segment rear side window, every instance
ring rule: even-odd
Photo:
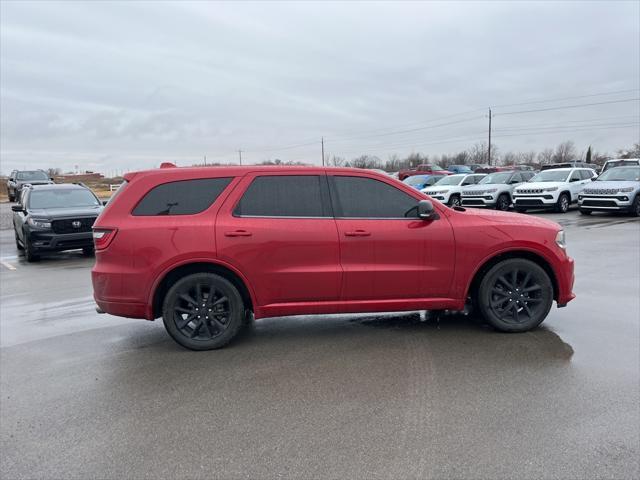
[[[179,181],[162,184],[155,187],[145,195],[132,212],[134,216],[184,215],[197,214],[207,209],[218,197],[233,178],[212,178],[210,179],[199,179]]]
[[[235,208],[234,215],[241,216],[286,217],[326,217],[331,216],[325,207],[327,202],[323,202],[323,196],[322,177],[315,175],[295,175],[279,176],[262,176],[256,177],[247,189]]]
[[[361,177],[335,176],[331,178],[332,188],[332,201],[334,206],[336,217],[349,218],[402,218],[409,217],[413,218],[417,216],[417,207],[418,200],[397,188],[378,180]]]
[[[580,173],[582,179],[584,180],[591,179],[593,175],[589,170],[581,170]]]

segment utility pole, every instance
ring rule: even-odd
[[[242,165],[242,150],[240,149],[238,150],[239,156],[239,163],[241,167]]]
[[[207,164],[206,155],[204,155],[204,164],[206,167]]]
[[[490,107],[489,109],[489,119],[488,140],[488,165],[491,165],[491,129],[492,113]]]
[[[322,166],[325,166],[325,162],[324,145],[324,141],[323,137],[321,137],[321,141],[322,157]]]

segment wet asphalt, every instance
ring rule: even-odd
[[[0,476],[4,478],[476,478],[639,478],[640,470],[640,220],[622,216],[581,217],[575,210],[565,215],[541,214],[566,226],[569,253],[576,259],[576,300],[563,309],[553,308],[543,327],[525,334],[498,334],[472,317],[449,316],[436,321],[416,313],[296,317],[258,320],[224,350],[194,353],[181,348],[166,335],[161,323],[96,315],[91,297],[90,270],[93,260],[73,251],[28,265],[15,251],[12,230],[0,230]]]

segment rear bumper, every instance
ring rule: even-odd
[[[116,273],[105,272],[98,270],[96,265],[91,272],[94,295],[94,299],[98,307],[102,312],[117,316],[153,320],[153,317],[150,306],[146,303],[133,296],[127,287],[129,279],[125,278],[126,274],[120,272]]]
[[[112,315],[130,318],[144,319],[148,319],[146,313],[148,305],[139,303],[115,302],[102,300],[94,295],[94,299],[99,310],[98,313],[107,313]]]

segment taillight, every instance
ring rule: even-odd
[[[117,230],[116,229],[98,228],[93,230],[93,238],[96,251],[107,248],[112,241],[116,234]]]

